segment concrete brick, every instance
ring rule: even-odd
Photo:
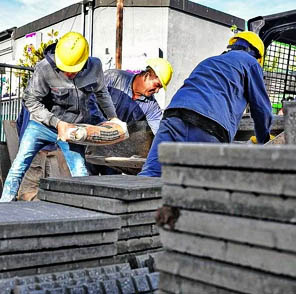
[[[116,242],[118,239],[118,230],[116,231],[95,232],[87,233],[80,233],[63,235],[49,236],[22,238],[17,238],[0,240],[0,254],[7,253],[26,251],[34,251],[46,249],[51,249],[65,247],[83,246],[104,244]]]
[[[5,239],[32,236],[40,236],[78,232],[97,231],[101,231],[119,229],[121,225],[119,217],[113,216],[106,214],[56,204],[39,201],[40,202],[22,202],[0,203],[0,239]]]
[[[105,213],[116,214],[120,214],[134,212],[151,210],[155,210],[161,206],[161,199],[145,199],[141,200],[129,201],[130,202],[120,200],[102,197],[96,196],[87,196],[78,194],[59,192],[44,190],[39,188],[38,194],[38,198],[42,200],[56,203],[94,210],[99,211]]]
[[[134,284],[135,287],[138,293],[144,292],[145,293],[151,290],[150,286],[147,279],[146,275],[141,276],[141,275],[139,276],[134,276],[132,277]]]
[[[221,215],[217,214],[198,212],[181,209],[179,217],[175,225],[175,230],[183,232],[216,238],[259,246],[261,246],[284,251],[296,252],[295,244],[296,242],[296,232],[295,225],[272,222],[239,217]]]
[[[162,247],[159,236],[154,236],[150,237],[145,237],[119,241],[116,243],[117,247],[118,254],[129,253],[138,251],[149,250],[149,249]]]
[[[141,177],[125,175],[111,175],[106,176],[75,177],[62,179],[52,178],[41,179],[40,184],[41,189],[69,193],[74,193],[94,196],[99,196],[123,200],[127,201],[139,199],[144,199],[159,198],[161,195],[161,180],[158,178]]]
[[[138,225],[151,224],[155,224],[155,216],[156,212],[153,210],[154,211],[141,212],[125,214],[120,216],[121,220],[121,223],[122,227],[133,226]]]
[[[118,240],[123,240],[127,239],[134,238],[149,236],[157,235],[159,234],[158,227],[155,225],[140,225],[138,226],[123,227],[119,230],[118,235]]]
[[[225,262],[235,264],[276,274],[289,276],[295,278],[296,276],[296,258],[295,254],[282,252],[276,250],[266,249],[262,247],[258,247],[215,239],[211,239],[207,237],[167,231],[161,229],[160,233],[162,243],[165,248],[183,253],[187,253],[196,256],[208,258]]]
[[[243,192],[233,192],[222,190],[218,190],[198,188],[184,187],[172,185],[164,185],[162,190],[163,198],[163,203],[166,205],[178,207],[187,209],[191,209],[208,212],[220,213],[239,216],[245,216],[254,218],[274,220],[277,221],[295,223],[296,221],[296,199],[292,197],[281,197],[273,195],[268,195]]]
[[[296,105],[295,101],[284,102],[284,118],[285,136],[285,140],[287,144],[291,144],[295,145],[296,143]]]
[[[276,294],[284,293],[287,294],[296,294],[296,280],[279,275],[268,274],[263,272],[221,262],[214,261],[210,259],[202,258],[174,252],[164,252],[155,260],[157,270],[201,282],[209,284],[217,287],[221,287],[226,290],[230,290],[248,294],[263,294],[261,293]]]
[[[112,244],[106,244],[95,246],[54,250],[25,253],[17,254],[1,255],[0,258],[1,269],[0,272],[5,270],[18,269],[29,267],[35,267],[40,266],[46,264],[46,265],[63,263],[89,259],[96,258],[104,257],[113,256],[117,254],[117,249],[114,243]]]
[[[195,187],[201,187],[239,191],[253,192],[296,197],[296,174],[292,173],[281,173],[273,172],[269,173],[262,171],[234,170],[228,170],[209,168],[199,168],[172,166],[163,166],[162,171],[162,178],[165,184],[180,185]]]
[[[239,294],[239,292],[228,290],[227,290],[200,282],[178,276],[163,272],[161,272],[160,275],[159,289],[160,289],[169,293],[196,293],[219,294]]]
[[[280,145],[271,145],[267,146],[250,144],[217,144],[195,143],[164,143],[160,145],[159,154],[160,161],[165,164],[175,164],[187,166],[208,166],[226,168],[243,168],[255,170],[272,170],[276,171],[281,170],[292,171],[296,172],[296,159],[294,155],[296,151],[296,146]]]
[[[135,294],[136,292],[134,285],[131,279],[132,278],[127,277],[123,277],[123,278],[118,279],[117,283],[119,288],[120,288],[122,294]]]

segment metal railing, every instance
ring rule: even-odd
[[[276,41],[273,41],[267,48],[265,56],[264,65],[264,72],[266,88],[272,104],[273,111],[276,115],[283,106],[283,101],[296,100],[296,46],[289,44]]]
[[[3,120],[16,120],[20,112],[21,108],[23,90],[28,80],[29,80],[34,69],[33,68],[14,65],[0,63],[0,142],[5,142],[5,136],[3,128]]]

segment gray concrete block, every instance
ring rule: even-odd
[[[175,164],[187,166],[208,166],[226,168],[240,168],[267,170],[296,171],[296,159],[294,155],[296,151],[296,146],[280,145],[271,145],[267,146],[251,144],[217,144],[195,143],[164,143],[160,145],[159,152],[160,161],[165,164]]]
[[[74,193],[94,196],[99,196],[129,201],[140,199],[144,199],[159,198],[161,195],[161,180],[158,178],[153,178],[124,175],[111,175],[106,176],[75,177],[62,179],[52,178],[41,179],[40,184],[41,189],[61,192]]]
[[[163,166],[162,171],[162,178],[165,184],[179,185],[195,187],[200,187],[220,189],[235,191],[241,191],[280,195],[296,197],[296,174],[292,173],[281,173],[273,172],[269,173],[262,171],[235,170],[223,169],[182,167],[176,166]]]
[[[22,238],[4,239],[0,240],[0,254],[7,253],[26,251],[33,251],[67,247],[94,245],[104,244],[116,242],[118,239],[118,230],[114,231],[95,232],[85,233],[80,233],[61,235],[50,236],[34,237]]]
[[[254,218],[274,220],[277,221],[295,223],[296,221],[296,199],[292,197],[281,197],[273,195],[268,195],[243,192],[232,192],[224,190],[218,190],[198,188],[184,187],[172,185],[164,185],[162,190],[163,198],[163,204],[188,209],[192,209],[201,211],[226,214],[240,216],[245,216]]]
[[[114,216],[97,212],[88,211],[81,209],[50,203],[40,202],[22,202],[0,203],[0,239],[5,239],[32,236],[39,236],[70,233],[76,232],[101,231],[119,229],[121,225],[119,217]]]
[[[111,244],[105,244],[96,246],[92,246],[77,248],[60,249],[56,250],[45,251],[41,251],[26,253],[3,255],[0,256],[0,260],[1,268],[0,272],[5,270],[18,269],[29,267],[35,267],[45,265],[56,264],[70,262],[95,258],[100,258],[104,257],[113,256],[117,254],[117,246],[113,243]]]
[[[284,118],[285,136],[285,140],[287,144],[291,144],[295,145],[296,143],[296,105],[295,101],[288,101],[284,103]]]
[[[239,294],[239,292],[224,289],[211,285],[189,279],[163,272],[160,272],[160,276],[159,289],[160,289],[169,293],[196,293],[217,294]]]
[[[123,240],[132,238],[136,238],[141,237],[158,235],[159,233],[158,227],[155,225],[138,225],[140,226],[135,226],[123,227],[119,230],[118,235],[118,240]]]
[[[120,216],[121,219],[121,223],[122,227],[126,227],[131,226],[149,224],[155,224],[155,216],[156,212],[153,210],[154,211],[141,212],[125,214]]]
[[[134,285],[131,279],[132,278],[127,277],[123,277],[123,278],[118,279],[117,283],[120,289],[122,294],[135,294],[136,292]]]
[[[197,281],[203,282],[217,287],[221,287],[226,290],[230,290],[248,294],[260,294],[264,293],[273,294],[278,294],[282,293],[289,294],[296,294],[296,280],[293,278],[288,278],[281,275],[276,275],[264,273],[264,272],[226,263],[214,261],[210,259],[202,258],[174,252],[164,252],[155,260],[157,270]]]
[[[147,279],[146,275],[140,275],[138,276],[134,276],[132,277],[135,287],[137,291],[137,293],[146,293],[151,290],[149,283]]]
[[[159,236],[152,236],[150,237],[145,237],[132,239],[126,240],[121,240],[116,243],[117,247],[118,254],[129,253],[140,251],[147,250],[154,248],[158,248],[162,247]]]
[[[165,248],[179,252],[212,259],[243,266],[275,274],[289,276],[295,278],[296,276],[296,255],[294,254],[270,249],[266,249],[263,247],[258,247],[216,239],[213,239],[202,236],[173,232],[164,230],[160,230],[160,234],[162,243]]]
[[[155,210],[160,207],[162,203],[160,198],[158,199],[145,199],[141,200],[129,201],[130,202],[120,200],[96,196],[87,196],[78,194],[59,192],[44,190],[39,188],[38,194],[38,198],[45,201],[51,202],[83,208],[99,211],[105,213],[115,214],[119,214],[135,212],[144,211]]]
[[[262,246],[273,249],[285,251],[296,252],[296,232],[295,225],[272,222],[239,217],[229,216],[217,214],[191,211],[182,209],[179,217],[175,225],[175,230],[183,232],[216,238],[220,238],[226,240],[239,242],[257,246]]]

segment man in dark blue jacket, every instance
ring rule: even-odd
[[[127,123],[146,120],[154,135],[157,133],[162,116],[162,112],[154,96],[162,88],[166,89],[171,79],[173,73],[173,69],[170,63],[166,60],[162,58],[152,58],[147,60],[147,65],[146,69],[136,74],[128,71],[113,69],[108,70],[104,72],[105,83],[114,104],[117,116],[119,119]],[[88,163],[89,172],[92,174],[114,174],[119,173],[113,169],[102,166],[95,166]],[[92,123],[96,124],[105,119],[100,110],[91,112],[93,120]],[[95,106],[92,99],[88,102],[92,105],[91,109],[95,110]]]
[[[166,110],[144,166],[139,176],[161,177],[161,166],[158,160],[158,145],[162,142],[210,142],[214,143],[225,142],[232,142],[236,133],[245,108],[249,103],[251,115],[255,124],[255,131],[258,143],[266,143],[270,137],[270,128],[272,120],[272,113],[270,101],[265,88],[263,77],[262,66],[264,54],[264,45],[262,41],[255,33],[246,31],[236,34],[229,42],[230,51],[218,56],[211,57],[201,62],[184,82],[183,86],[176,92]]]

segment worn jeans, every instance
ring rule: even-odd
[[[44,147],[50,143],[56,143],[61,149],[63,153],[71,174],[73,176],[87,176],[88,172],[85,165],[84,146],[69,143],[57,140],[57,132],[52,128],[50,128],[42,124],[31,120],[28,125],[21,141],[17,155],[10,169],[5,182],[0,202],[8,202],[16,199],[17,194],[21,183],[25,173],[28,169],[35,155]]]
[[[137,175],[141,176],[156,177],[161,177],[161,165],[158,158],[158,145],[163,142],[201,142],[216,143],[220,143],[218,139],[214,136],[199,128],[189,123],[184,121],[178,117],[167,117],[162,120],[158,131],[154,139],[146,161],[141,172]]]

